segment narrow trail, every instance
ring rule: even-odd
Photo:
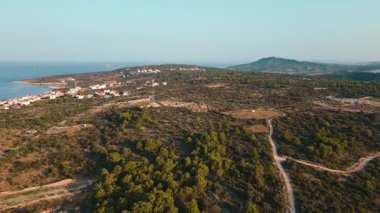
[[[278,168],[282,176],[285,183],[286,195],[289,210],[291,213],[295,213],[296,212],[295,207],[295,202],[293,189],[291,184],[290,179],[288,175],[285,171],[281,163],[282,162],[287,159],[279,156],[278,155],[276,146],[272,137],[273,133],[272,119],[271,119],[269,120],[268,121],[268,125],[270,129],[269,136],[268,134],[268,139],[272,147],[272,150],[276,165]]]

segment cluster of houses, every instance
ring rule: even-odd
[[[122,82],[112,81],[108,81],[110,82],[105,82],[104,84],[100,84],[90,85],[89,88],[93,90],[105,89],[111,87],[121,86],[122,84]],[[129,83],[131,82],[127,82],[125,83]]]
[[[195,67],[172,67],[168,69],[171,71],[179,71],[177,70],[182,71],[206,71],[206,69],[205,68]]]
[[[138,75],[145,74],[156,74],[161,72],[161,70],[160,69],[146,68],[140,68],[134,71],[130,70],[130,68],[127,68],[126,71],[121,71],[120,74],[122,78],[127,78]],[[205,68],[197,67],[198,66],[187,67],[183,66],[185,67],[169,67],[168,70],[171,71],[206,71],[206,69]]]
[[[11,99],[2,101],[0,101],[0,109],[6,109],[4,110],[11,109],[18,109],[22,107],[23,106],[28,106],[32,104],[34,102],[44,99],[55,99],[57,98],[65,95],[65,93],[61,91],[50,91],[52,92],[47,92],[42,94],[34,95],[30,95],[18,98]]]
[[[6,109],[4,110],[13,109],[18,109],[24,106],[28,106],[37,101],[44,99],[55,99],[59,97],[66,96],[70,96],[74,98],[79,99],[98,97],[103,97],[108,98],[122,96],[126,96],[130,93],[126,90],[121,92],[116,90],[106,88],[111,88],[116,86],[120,86],[122,84],[119,82],[108,82],[104,84],[91,85],[89,88],[91,90],[97,90],[89,93],[84,91],[89,89],[76,86],[66,91],[52,91],[40,94],[34,95],[30,95],[18,98],[11,99],[2,101],[0,101],[0,109]]]
[[[154,78],[153,80],[149,80],[145,82],[144,86],[154,87],[159,86],[160,86],[160,83],[155,81]],[[162,87],[163,86],[167,86],[167,82],[161,82]]]
[[[61,90],[52,91],[41,94],[35,95],[30,95],[18,98],[8,100],[0,101],[0,109],[18,109],[24,106],[28,106],[37,101],[44,99],[55,99],[59,97],[65,96],[69,96],[78,99],[83,99],[87,98],[100,97],[109,98],[123,96],[128,96],[129,92],[128,90],[120,91],[114,89],[114,87],[122,86],[124,84],[121,82],[112,81],[99,84],[91,85],[87,88],[76,86],[65,91]],[[141,87],[136,87],[137,90],[142,88],[145,86],[153,87],[161,85],[166,86],[168,82],[163,82],[159,83],[154,80],[144,82],[146,83]],[[151,70],[154,72],[160,71],[158,70]],[[143,71],[150,72],[149,70],[141,70]],[[126,84],[131,83],[130,81],[127,81]]]
[[[137,75],[146,74],[156,74],[161,72],[161,70],[157,69],[138,69],[135,71],[131,71],[127,73],[129,74],[123,74],[125,73],[121,72],[121,76],[122,78],[126,78]]]
[[[151,69],[137,69],[137,71],[135,72],[140,73],[159,73],[162,72],[158,69],[153,69],[155,70]]]
[[[105,82],[104,84],[100,84],[90,85],[88,89],[93,90],[95,90],[95,91],[91,93],[85,94],[84,93],[87,89],[88,88],[82,88],[77,86],[77,87],[69,89],[69,90],[66,95],[69,95],[75,98],[80,99],[98,97],[103,97],[107,98],[123,96],[126,96],[130,93],[126,90],[121,92],[110,88],[121,86],[122,84],[121,82],[111,81],[109,82]]]

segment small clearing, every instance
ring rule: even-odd
[[[315,87],[314,89],[315,91],[326,90],[328,88],[322,87]]]
[[[59,127],[55,126],[47,130],[46,134],[67,134],[71,135],[81,130],[81,129],[88,128],[92,128],[95,126],[92,124],[79,124],[81,125],[67,126],[63,127]]]
[[[226,114],[230,115],[236,118],[243,119],[253,119],[257,120],[262,119],[271,119],[276,118],[282,116],[282,113],[279,111],[275,109],[271,108],[259,108],[257,109],[245,109],[228,112]]]
[[[185,108],[190,110],[194,112],[207,112],[208,110],[208,106],[204,104],[198,104],[193,102],[189,102],[171,101],[159,101],[158,103],[163,106],[168,107],[181,108]]]
[[[333,96],[327,96],[325,100],[313,101],[314,104],[318,105],[318,107],[330,110],[344,111],[351,112],[366,112],[370,113],[375,112],[379,112],[380,110],[380,101],[379,99],[375,99],[371,97],[365,97],[357,99],[353,98],[337,98]]]
[[[269,131],[267,126],[263,125],[254,125],[249,127],[252,133],[268,133]]]
[[[213,89],[224,87],[227,85],[220,83],[212,83],[214,84],[210,84],[204,85],[208,88]]]
[[[367,105],[375,107],[380,107],[380,100],[370,97],[365,97],[356,99],[354,98],[337,98],[333,96],[327,96],[326,98],[330,100],[335,101],[352,105],[359,105],[364,104],[362,105]]]

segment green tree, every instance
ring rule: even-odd
[[[376,186],[375,182],[370,180],[368,180],[364,182],[364,190],[365,190],[367,194],[369,194],[373,192],[375,190]]]
[[[246,209],[246,213],[259,213],[258,209],[257,208],[256,204],[252,203],[253,202],[248,202]]]
[[[121,159],[121,157],[119,153],[115,152],[114,152],[110,154],[109,157],[110,162],[116,163],[120,161]]]
[[[197,201],[193,199],[194,200],[188,201],[190,202],[185,202],[185,212],[188,213],[200,213],[200,210],[199,212]]]
[[[50,172],[52,176],[58,176],[59,174],[59,169],[55,167],[53,168],[52,168]]]

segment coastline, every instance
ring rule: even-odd
[[[25,96],[42,94],[43,93],[50,92],[54,90],[53,88],[46,85],[32,84],[30,84],[25,82],[13,81],[10,81],[6,82],[0,82],[0,101],[5,101],[23,97]]]
[[[39,86],[46,86],[52,89],[60,89],[65,88],[66,85],[63,83],[56,83],[50,82],[44,83],[32,82],[29,80],[16,80],[18,81],[13,81],[13,83],[26,85]]]

